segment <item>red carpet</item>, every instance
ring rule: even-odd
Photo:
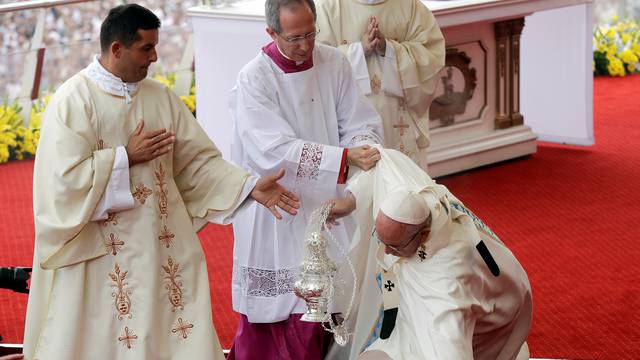
[[[590,147],[575,147],[541,143],[534,156],[445,178],[440,180],[491,226],[511,248],[527,270],[534,290],[534,324],[529,340],[532,357],[583,359],[640,359],[640,286],[637,279],[640,274],[640,247],[635,227],[640,223],[640,107],[636,94],[640,87],[640,75],[623,78],[597,78],[594,86],[596,146]],[[0,164],[0,265],[31,265],[33,234],[31,199],[32,161]],[[232,312],[230,303],[231,233],[228,227],[208,226],[201,235],[208,260],[212,289],[214,321],[223,346],[229,346],[235,330],[237,315]],[[26,296],[0,289],[0,333],[6,342],[22,342]]]

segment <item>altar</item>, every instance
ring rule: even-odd
[[[422,1],[434,14],[445,37],[447,49],[446,65],[439,75],[440,83],[430,110],[430,145],[428,159],[430,175],[436,177],[534,153],[536,149],[536,139],[584,145],[593,144],[591,30],[593,0],[452,0],[448,1]],[[226,157],[229,157],[232,124],[228,106],[228,95],[242,66],[254,57],[262,46],[271,41],[265,31],[264,0],[242,0],[229,5],[214,7],[201,6],[190,9],[194,33],[198,120]]]

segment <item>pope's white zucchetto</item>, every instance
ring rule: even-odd
[[[422,224],[428,218],[430,211],[425,200],[417,192],[406,189],[396,189],[387,194],[384,200],[382,201],[379,209],[388,217],[396,221],[407,224],[416,225]]]

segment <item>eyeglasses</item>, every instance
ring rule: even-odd
[[[315,39],[317,35],[320,31],[321,30],[317,29],[313,31],[303,35],[298,36],[294,36],[284,37],[279,34],[278,35],[286,41],[286,42],[294,44],[298,44],[304,42],[302,41],[311,40],[315,40]]]
[[[401,253],[409,244],[411,244],[422,231],[424,229],[419,229],[406,243],[400,246],[396,246],[390,245],[386,243],[379,237],[376,229],[374,229],[373,234],[381,243],[390,249],[397,253]]]

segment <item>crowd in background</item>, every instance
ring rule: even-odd
[[[45,27],[43,43],[46,48],[41,83],[41,90],[54,88],[72,75],[86,66],[93,55],[99,53],[99,34],[100,26],[109,9],[120,4],[134,1],[104,0],[46,8]],[[35,30],[38,10],[25,10],[0,15],[0,101],[15,98],[20,90],[24,63],[31,46],[31,39]],[[171,71],[176,69],[181,59],[188,36],[191,31],[187,9],[200,3],[199,0],[145,0],[136,2],[151,9],[162,21],[162,25],[158,50],[159,60],[153,71]],[[18,0],[0,0],[0,4],[13,3]]]
[[[104,0],[54,7],[46,10],[44,43],[46,49],[40,89],[52,89],[69,77],[87,65],[93,55],[99,52],[99,28],[109,9],[119,4],[134,1],[110,0]],[[29,50],[36,24],[37,10],[26,10],[0,15],[0,100],[13,99],[19,93],[25,57]],[[160,43],[158,47],[159,60],[153,71],[159,72],[176,70],[184,50],[187,38],[191,30],[186,10],[191,7],[200,4],[199,0],[142,0],[136,2],[151,9],[162,21]],[[609,21],[615,14],[621,18],[640,19],[640,0],[599,0],[594,3],[594,23],[599,24]],[[18,0],[0,0],[0,4],[16,2]]]

